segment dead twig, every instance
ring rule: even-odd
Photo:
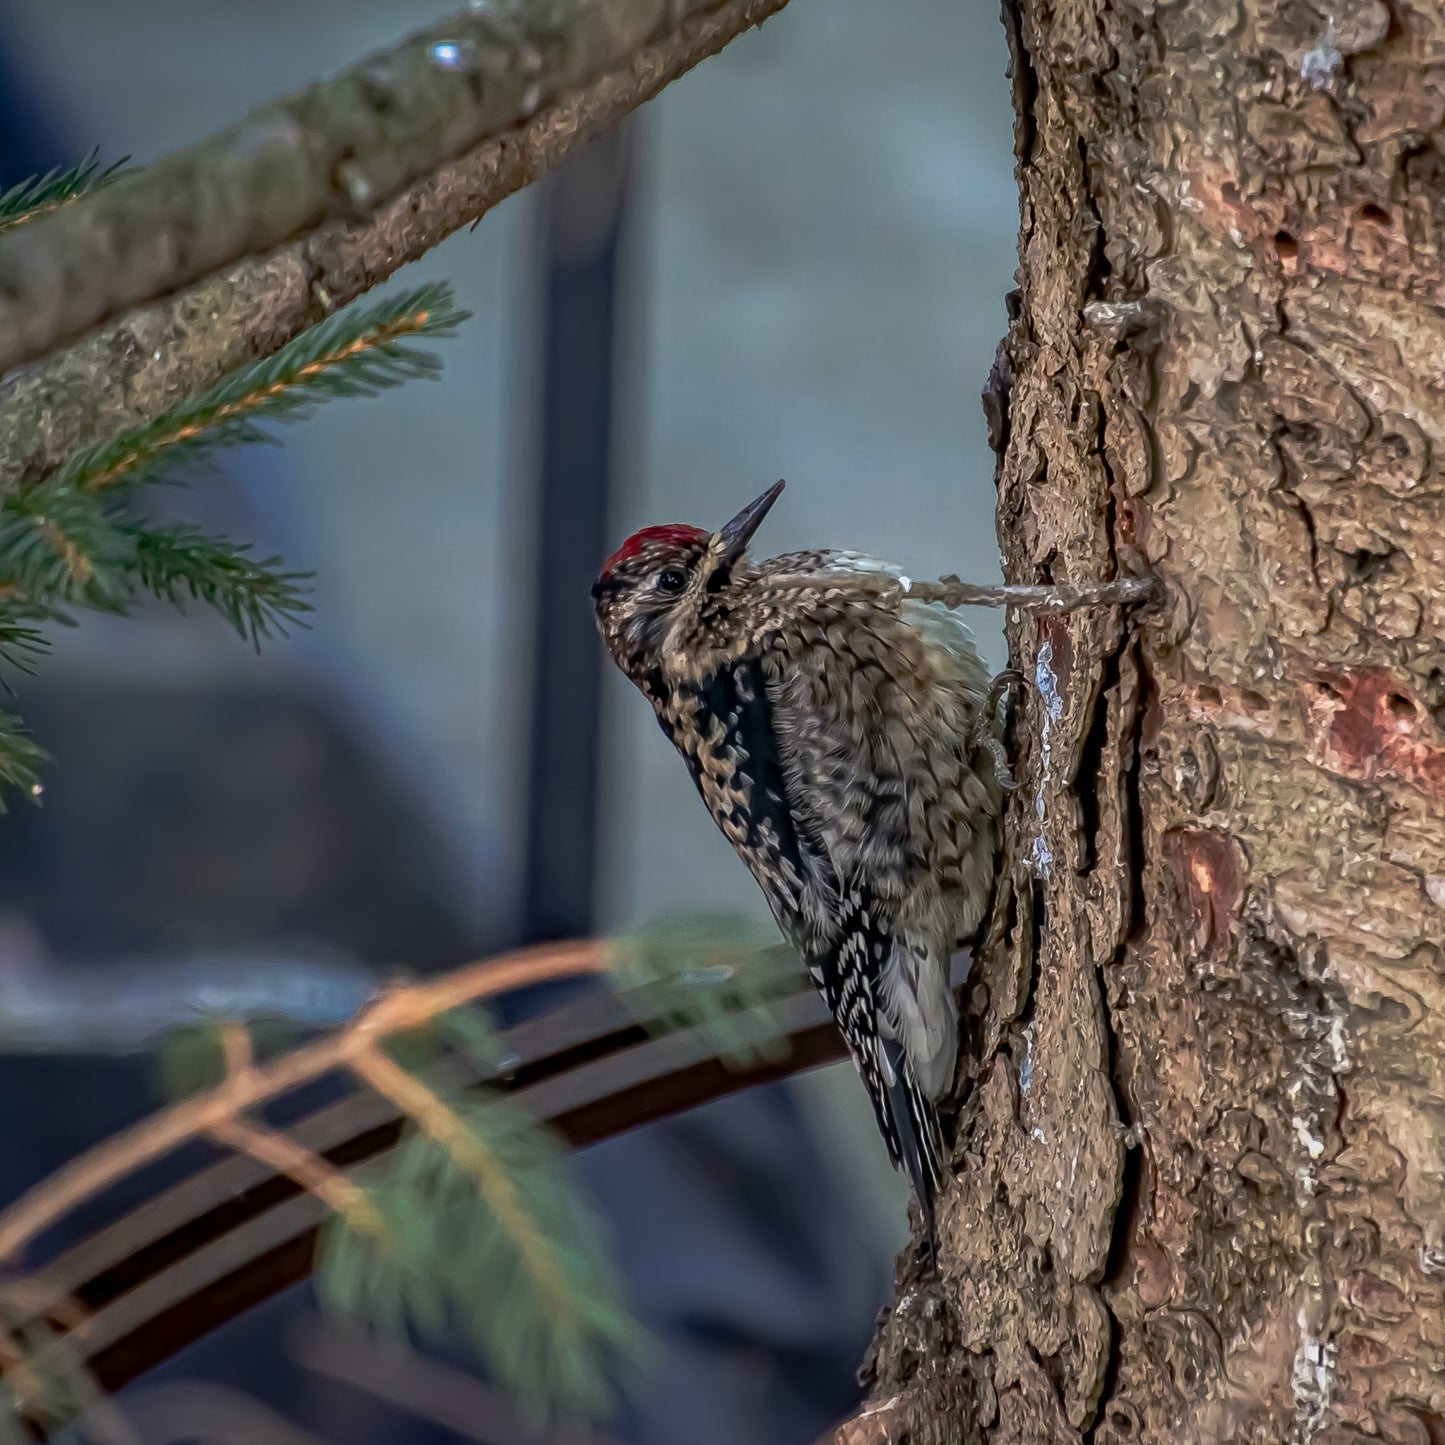
[[[239,1105],[234,1115],[214,1123],[209,1132],[216,1141],[245,1154],[301,1185],[357,1231],[379,1241],[386,1232],[380,1215],[366,1191],[324,1160],[284,1133],[255,1126],[242,1118]],[[250,1030],[244,1022],[232,1020],[222,1024],[221,1037],[227,1076],[222,1088],[234,1097],[239,1093],[255,1067]]]
[[[155,1115],[81,1155],[34,1188],[0,1214],[0,1259],[13,1259],[31,1241],[76,1206],[144,1164],[161,1157],[190,1138],[228,1127],[241,1113],[340,1068],[349,1068],[387,1036],[416,1029],[453,1008],[553,979],[599,973],[607,967],[606,949],[596,940],[524,950],[465,968],[437,980],[391,991],[364,1010],[347,1028],[262,1066],[250,1068],[216,1088]]]

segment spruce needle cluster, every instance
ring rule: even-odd
[[[150,521],[143,505],[147,488],[184,480],[223,449],[275,441],[273,425],[307,418],[319,404],[336,398],[368,397],[411,380],[437,377],[441,360],[415,341],[452,335],[468,314],[456,308],[448,285],[434,282],[368,306],[352,306],[327,318],[275,353],[234,371],[201,393],[181,399],[152,418],[70,458],[51,474],[0,501],[0,670],[0,684],[13,693],[13,673],[30,672],[47,647],[47,627],[71,624],[80,608],[126,613],[147,596],[178,605],[197,603],[214,609],[252,646],[305,621],[308,574],[288,570],[277,556],[256,556],[249,545],[187,525]],[[0,194],[0,230],[25,223],[111,181],[121,164],[102,167],[94,155],[74,168],[31,179]],[[0,711],[0,809],[13,788],[39,797],[44,754],[12,711]]]

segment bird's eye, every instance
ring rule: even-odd
[[[681,592],[687,583],[684,573],[676,568],[665,568],[657,576],[655,584],[658,591],[670,594],[675,594]]]

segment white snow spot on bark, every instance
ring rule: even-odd
[[[1296,1436],[1301,1445],[1309,1445],[1325,1422],[1328,1415],[1337,1359],[1337,1348],[1332,1342],[1318,1339],[1309,1333],[1301,1318],[1301,1343],[1294,1360],[1292,1379],[1292,1391],[1295,1404]]]
[[[1337,1013],[1332,1020],[1329,1038],[1332,1052],[1332,1070],[1337,1075],[1348,1071],[1350,1066],[1348,1048],[1344,1030],[1344,1018]]]
[[[1331,16],[1327,22],[1325,34],[1321,41],[1302,55],[1299,70],[1300,78],[1316,90],[1329,87],[1343,62],[1343,56],[1335,44],[1336,36],[1334,20]]]
[[[1044,716],[1041,737],[1041,763],[1039,787],[1036,796],[1035,808],[1040,827],[1034,838],[1030,861],[1036,873],[1045,879],[1049,876],[1054,856],[1043,834],[1043,823],[1045,819],[1045,791],[1051,776],[1051,727],[1062,719],[1063,705],[1052,663],[1053,655],[1051,639],[1046,639],[1039,650],[1035,670],[1035,683],[1044,705]]]
[[[1292,1080],[1287,1094],[1293,1109],[1291,1125],[1303,1153],[1296,1167],[1296,1198],[1305,1222],[1306,1240],[1313,1235],[1312,1221],[1318,1220],[1316,1197],[1318,1189],[1319,1163],[1327,1149],[1325,1130],[1338,1096],[1338,1077],[1350,1067],[1343,1016],[1331,997],[1327,1023],[1314,1008],[1288,1006],[1283,1010],[1286,1027],[1308,1050],[1299,1074]],[[1330,1304],[1324,1281],[1324,1263],[1313,1245],[1300,1281],[1302,1292],[1298,1312],[1299,1342],[1293,1365],[1291,1385],[1294,1403],[1293,1445],[1309,1445],[1328,1420],[1338,1351],[1329,1334]]]

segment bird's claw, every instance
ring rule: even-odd
[[[1007,721],[1004,709],[1012,691],[1024,683],[1024,675],[1015,669],[1004,669],[993,678],[985,704],[977,720],[974,743],[989,755],[997,781],[1005,793],[1015,792],[1018,788],[1003,742]]]

